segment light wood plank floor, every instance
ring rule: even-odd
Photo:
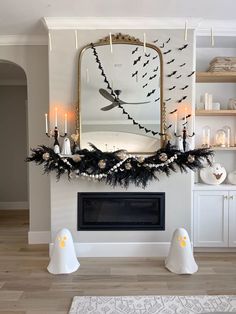
[[[28,218],[27,211],[16,211],[0,211],[0,313],[8,314],[13,313],[41,314],[67,313],[73,296],[78,295],[161,295],[166,294],[170,295],[229,294],[236,294],[236,253],[197,253],[196,258],[199,268],[199,272],[191,276],[187,275],[183,276],[172,274],[163,268],[164,260],[159,258],[80,258],[81,267],[76,273],[69,275],[62,275],[54,276],[48,273],[46,269],[48,262],[48,245],[27,245]]]

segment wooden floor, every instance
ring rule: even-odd
[[[48,262],[48,245],[27,245],[28,220],[27,211],[16,211],[0,211],[0,313],[8,314],[13,313],[41,314],[67,313],[73,296],[78,295],[161,295],[165,294],[172,295],[227,294],[236,294],[236,253],[197,253],[196,258],[199,268],[199,272],[191,276],[187,275],[181,276],[170,273],[163,266],[163,259],[153,258],[80,258],[81,266],[76,273],[69,275],[60,275],[54,276],[48,273],[46,269]]]

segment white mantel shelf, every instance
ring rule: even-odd
[[[200,191],[204,190],[209,191],[216,190],[231,191],[235,191],[236,189],[236,185],[228,184],[212,185],[210,185],[202,183],[197,183],[193,185],[193,190],[196,191]]]

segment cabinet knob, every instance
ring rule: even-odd
[[[234,199],[234,196],[232,195],[228,198],[232,200]]]
[[[224,195],[224,200],[227,200],[228,198],[228,196],[226,195]]]

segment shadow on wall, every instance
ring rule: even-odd
[[[2,135],[1,142],[1,150],[0,159],[1,169],[0,192],[0,209],[28,209],[28,183],[27,166],[25,162],[25,158],[27,154],[27,122],[26,118],[27,108],[27,79],[24,70],[17,64],[4,60],[0,60],[0,134]]]

